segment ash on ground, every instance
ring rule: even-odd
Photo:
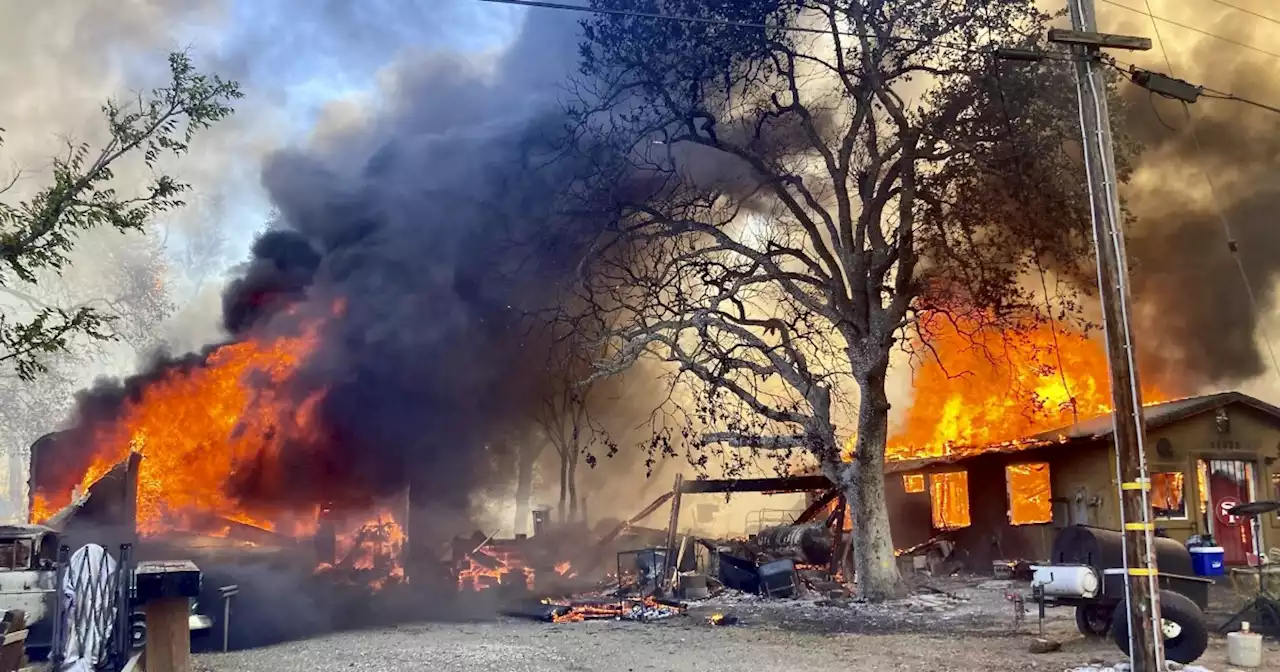
[[[811,632],[836,632],[868,634],[887,632],[959,632],[1008,628],[1015,622],[1014,607],[1005,596],[1012,588],[1012,582],[968,582],[947,580],[916,587],[906,598],[879,603],[865,603],[849,597],[826,597],[812,593],[793,599],[776,599],[734,591],[726,591],[716,596],[689,604],[689,616],[698,617],[721,613],[733,614],[741,623],[799,629]]]

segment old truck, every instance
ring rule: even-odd
[[[27,649],[35,653],[47,652],[53,643],[54,620],[57,609],[58,551],[61,537],[55,529],[40,525],[0,525],[0,612],[12,609],[23,610],[29,631]],[[130,598],[128,631],[133,649],[144,647],[146,640],[146,623],[141,607]],[[199,613],[198,605],[193,599],[188,623],[194,635],[208,632],[213,626],[212,618]]]

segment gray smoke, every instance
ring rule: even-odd
[[[1280,146],[1280,116],[1238,103],[1203,98],[1188,108],[1201,144],[1198,148],[1188,130],[1188,117],[1181,104],[1155,96],[1133,85],[1122,88],[1131,112],[1123,127],[1144,146],[1137,179],[1128,193],[1137,220],[1128,235],[1135,276],[1134,297],[1141,306],[1139,344],[1198,385],[1233,384],[1266,374],[1271,365],[1260,346],[1259,323],[1270,314],[1280,263],[1280,239],[1274,231],[1275,212],[1280,211],[1280,183],[1276,179]],[[1275,105],[1280,104],[1280,82],[1268,57],[1206,37],[1198,38],[1190,49],[1180,50],[1185,34],[1162,28],[1167,45],[1173,52],[1174,73],[1188,81]],[[1201,25],[1206,31],[1258,45],[1268,44],[1263,33],[1229,12]],[[1253,310],[1238,268],[1229,250],[1218,211],[1229,221],[1260,310]],[[1168,68],[1157,55],[1146,66],[1164,73]],[[1206,174],[1215,182],[1217,200],[1210,196]],[[1136,34],[1152,34],[1149,26],[1138,26]]]

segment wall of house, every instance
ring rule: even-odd
[[[1047,558],[1058,529],[1072,523],[1097,525],[1109,520],[1114,503],[1114,481],[1109,474],[1111,462],[1105,445],[1096,443],[1055,446],[1019,452],[979,455],[955,464],[933,466],[915,473],[930,474],[957,471],[967,471],[970,526],[946,531],[948,538],[956,544],[956,558],[971,570],[984,571],[994,560],[1017,559],[1039,561]],[[1006,467],[1030,463],[1048,463],[1053,522],[1015,525],[1010,522],[1009,488]],[[904,492],[903,479],[900,473],[890,479],[890,507],[895,545],[899,548],[909,547],[937,533],[932,527],[929,492],[910,494]]]
[[[1254,464],[1256,479],[1254,497],[1255,501],[1280,499],[1276,481],[1280,476],[1280,429],[1272,418],[1244,405],[1233,405],[1226,408],[1227,422],[1225,428],[1220,427],[1214,412],[1208,412],[1150,432],[1148,442],[1149,468],[1151,472],[1180,472],[1185,474],[1186,494],[1188,514],[1182,519],[1157,521],[1174,538],[1185,540],[1192,535],[1208,533],[1205,514],[1200,505],[1202,486],[1196,477],[1198,460],[1237,460]],[[1273,513],[1264,515],[1261,521],[1262,545],[1263,550],[1280,545],[1280,519]]]
[[[988,453],[951,464],[935,464],[911,473],[933,473],[964,470],[968,473],[970,525],[947,533],[956,544],[957,557],[970,569],[984,572],[992,560],[1011,559],[1041,560],[1048,557],[1056,530],[1075,523],[1117,529],[1121,526],[1114,449],[1110,442],[1077,442],[1012,453]],[[1223,432],[1212,410],[1148,432],[1147,445],[1150,473],[1183,472],[1187,515],[1179,519],[1157,519],[1156,525],[1178,541],[1207,532],[1196,475],[1197,460],[1241,460],[1255,463],[1257,478],[1254,500],[1280,500],[1280,422],[1243,404],[1227,407],[1228,422]],[[1014,525],[1009,520],[1008,487],[1005,468],[1013,464],[1041,462],[1049,464],[1054,521],[1046,524]],[[937,534],[930,522],[930,493],[905,493],[903,473],[894,473],[887,480],[887,494],[896,548],[908,548]],[[1263,551],[1280,545],[1280,516],[1267,513],[1261,525]]]

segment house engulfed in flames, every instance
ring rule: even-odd
[[[989,446],[897,460],[889,463],[886,490],[896,548],[911,548],[943,533],[955,544],[954,557],[970,569],[981,570],[998,560],[1045,559],[1057,530],[1072,523],[1119,529],[1120,519],[1111,414],[1099,414],[1056,429]],[[1245,565],[1280,543],[1280,517],[1273,513],[1257,517],[1237,517],[1226,512],[1232,507],[1252,501],[1280,499],[1280,408],[1237,391],[1150,404],[1144,409],[1147,451],[1156,526],[1170,537],[1183,541],[1194,535],[1211,534],[1226,551],[1227,565]]]

